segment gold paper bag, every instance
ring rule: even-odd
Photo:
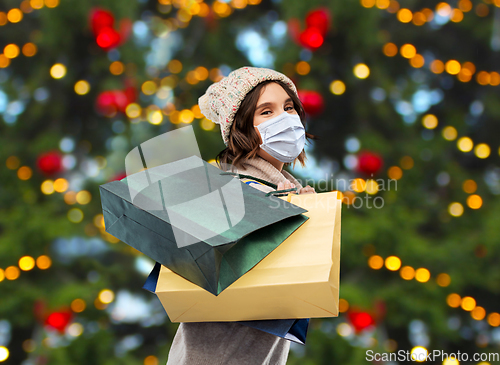
[[[162,266],[155,291],[172,322],[246,321],[251,320],[332,317],[338,316],[340,255],[341,201],[337,196],[337,192],[312,194],[290,195],[291,203],[308,210],[304,214],[311,217],[279,246],[253,268],[217,296],[215,296]]]

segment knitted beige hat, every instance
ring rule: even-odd
[[[222,137],[226,147],[228,144],[230,129],[237,111],[241,103],[249,92],[260,83],[267,80],[280,80],[286,83],[293,91],[298,96],[296,87],[292,81],[285,75],[274,70],[266,68],[248,67],[242,67],[231,72],[219,81],[209,86],[205,94],[199,98],[198,103],[202,114],[208,119],[219,125],[220,123]]]

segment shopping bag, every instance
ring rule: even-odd
[[[337,192],[312,194],[290,195],[291,202],[307,210],[304,214],[310,218],[265,258],[216,297],[204,291],[162,265],[153,290],[156,293],[172,322],[205,322],[311,318],[338,316],[340,255],[341,201],[337,196]],[[270,197],[273,202],[281,198]]]
[[[279,320],[265,320],[243,321],[239,321],[240,324],[257,329],[300,344],[305,344],[309,321],[309,319],[283,319]],[[159,275],[162,266],[157,262],[148,277],[143,287],[145,289],[152,293],[155,293]]]
[[[221,170],[196,156],[192,156],[180,160],[150,168],[128,176],[120,181],[113,181],[100,186],[101,200],[106,231],[205,290],[211,295],[217,295],[282,243],[288,236],[308,219],[303,214],[306,210],[286,201],[271,201],[264,193],[245,184],[235,177],[221,174]]]

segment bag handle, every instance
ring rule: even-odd
[[[254,177],[250,175],[246,175],[232,172],[222,172],[219,174],[224,175],[229,175],[236,176],[239,178],[248,178],[262,183],[265,185],[272,187],[273,189],[277,189],[277,185],[262,179]],[[283,196],[288,195],[287,192],[296,191],[297,191],[297,187],[293,187],[295,188],[272,191],[265,194],[266,197],[272,195],[279,196]]]

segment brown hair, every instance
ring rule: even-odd
[[[257,154],[260,144],[260,139],[258,133],[253,126],[253,122],[258,100],[264,87],[268,84],[272,82],[278,83],[292,99],[294,106],[305,128],[305,111],[300,100],[291,88],[287,84],[280,80],[267,80],[260,83],[249,92],[241,103],[234,119],[228,138],[228,146],[216,156],[216,161],[219,166],[231,163],[238,168],[248,159],[255,158]],[[304,149],[293,162],[293,166],[298,160],[304,167],[306,158]],[[316,136],[306,132],[306,138],[316,139]],[[285,167],[291,163],[284,163]]]

